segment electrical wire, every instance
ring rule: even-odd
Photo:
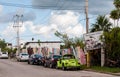
[[[39,9],[45,9],[49,8],[47,9],[60,10],[84,10],[80,8],[71,8],[67,9],[66,7],[66,9],[62,8],[61,9],[57,7],[64,7],[62,6],[55,6],[57,5],[53,6],[46,6],[34,5],[30,5],[20,4],[12,3],[0,2],[0,5],[9,6],[17,7],[26,8]],[[74,7],[79,7],[77,6],[71,6]],[[59,4],[59,2],[56,3]],[[64,3],[65,5],[65,2]],[[81,7],[81,6],[80,5],[80,7]]]

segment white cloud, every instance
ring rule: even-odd
[[[85,34],[85,29],[83,28],[81,24],[78,25],[73,27],[71,27],[71,26],[66,29],[65,32],[70,35],[75,36],[81,37],[79,36],[82,35],[84,32]]]
[[[58,31],[67,33],[69,35],[75,36],[79,36],[83,34],[84,32],[85,34],[85,29],[83,27],[79,22],[79,15],[74,12],[70,11],[68,11],[63,14],[59,14],[54,12],[52,12],[50,19],[49,23],[50,22],[48,25],[40,25],[32,24],[34,23],[30,21],[25,23],[25,25],[29,25],[30,32],[31,30],[32,32],[33,33],[42,35],[46,37],[50,37],[52,33],[53,35],[57,29]]]
[[[65,12],[67,13],[62,14],[58,14],[55,12],[53,12],[50,20],[50,23],[53,23],[61,27],[62,28],[66,28],[66,27],[74,25],[78,23],[78,21],[79,15],[76,15],[74,12],[70,11]]]
[[[64,32],[68,34],[68,36],[74,36],[72,37],[78,36],[78,37],[84,33],[85,33],[85,29],[83,27],[79,22],[79,15],[74,12],[70,11],[68,11],[62,14],[54,13],[52,12],[50,19],[49,24],[45,25],[41,24],[43,25],[39,24],[35,24],[31,21],[28,21],[24,22],[24,23],[20,29],[20,31],[21,35],[27,31],[31,31],[28,33],[39,34],[44,38],[49,39],[53,38],[55,35],[54,36],[55,31],[59,31],[64,33]],[[13,34],[15,38],[16,34],[16,29],[12,27],[14,26],[11,24],[10,23],[8,27],[7,25],[7,27],[3,32],[2,34],[6,37],[13,37]]]
[[[3,36],[7,38],[11,38],[16,36],[17,30],[18,30],[17,27],[13,27],[13,24],[11,23],[9,23],[9,27],[8,25],[4,31],[3,29],[2,36]],[[25,26],[26,25],[22,25],[19,29],[20,34],[24,33],[26,29]]]
[[[0,14],[2,12],[3,8],[2,4],[1,6],[0,4]]]

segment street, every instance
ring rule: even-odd
[[[64,71],[56,69],[45,68],[42,66],[32,65],[28,65],[27,62],[19,62],[7,59],[0,59],[0,77],[117,77],[119,76],[115,76],[106,74],[93,72],[83,71],[82,70],[78,71]]]

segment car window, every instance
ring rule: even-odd
[[[65,59],[73,59],[76,58],[72,55],[66,55],[62,58]]]
[[[20,55],[27,56],[28,56],[28,54],[22,54]]]
[[[38,58],[40,57],[41,59],[42,56],[38,54],[34,55],[37,59]]]
[[[62,57],[59,55],[54,55],[53,58],[58,59]]]
[[[5,52],[1,53],[4,54],[8,54]]]

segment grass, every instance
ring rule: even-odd
[[[97,66],[93,66],[89,68],[91,69],[99,72],[103,72],[114,73],[120,73],[120,68],[117,68],[113,67],[115,68],[107,67],[103,67]]]

